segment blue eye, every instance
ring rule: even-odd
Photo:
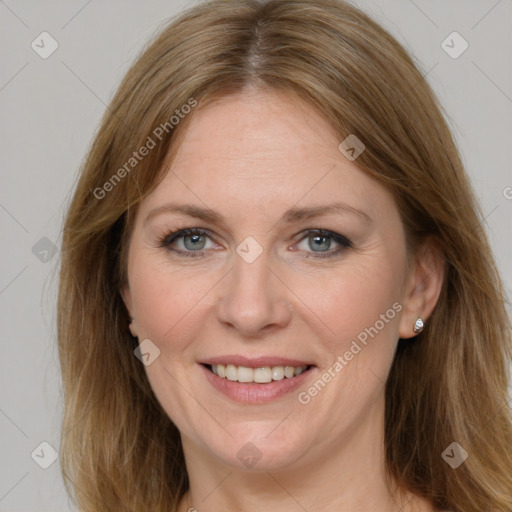
[[[298,245],[298,247],[305,242],[310,250],[309,252],[303,247],[302,249],[310,253],[315,253],[313,257],[320,258],[324,258],[336,256],[343,251],[343,250],[352,246],[350,241],[346,237],[330,231],[318,229],[308,231],[306,236],[302,239]]]
[[[209,233],[205,230],[195,228],[193,229],[183,229],[167,235],[161,242],[161,246],[187,257],[197,257],[203,255],[202,251],[212,247],[207,247],[207,240],[210,240]],[[177,248],[170,247],[174,244],[178,246]],[[196,252],[199,254],[192,254]]]
[[[180,256],[189,257],[199,257],[204,256],[204,251],[214,248],[215,244],[213,242],[209,231],[198,228],[191,228],[187,229],[182,229],[167,235],[161,240],[159,245],[175,253]],[[351,243],[345,236],[330,231],[319,229],[310,229],[305,232],[297,245],[301,251],[303,251],[308,255],[305,257],[321,258],[325,258],[337,256],[347,248],[353,247]],[[299,247],[306,242],[307,247]]]

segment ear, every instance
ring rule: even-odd
[[[399,326],[399,338],[410,338],[416,336],[413,330],[415,321],[420,317],[425,324],[437,304],[442,289],[445,272],[445,263],[444,254],[438,241],[433,238],[429,238],[420,247],[414,256],[405,287],[405,293],[403,301],[403,311]]]
[[[130,288],[128,283],[126,283],[120,288],[120,293],[128,312],[130,316],[130,320],[129,328],[131,333],[133,337],[138,337],[136,323],[133,317],[132,308],[132,300]]]

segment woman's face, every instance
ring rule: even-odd
[[[163,182],[140,204],[129,248],[128,282],[122,293],[134,321],[130,327],[141,343],[148,364],[144,367],[157,399],[181,432],[184,450],[215,462],[243,468],[272,469],[310,465],[334,455],[362,438],[382,441],[384,387],[399,336],[412,336],[411,318],[404,322],[409,283],[403,226],[391,195],[340,152],[338,139],[325,120],[308,105],[279,93],[258,91],[227,97],[195,113],[184,140]],[[172,235],[183,228],[192,232]]]

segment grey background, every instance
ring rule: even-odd
[[[0,205],[1,239],[0,296],[2,351],[0,367],[0,512],[51,512],[72,510],[64,491],[58,462],[43,470],[30,456],[43,440],[59,450],[61,399],[55,332],[55,304],[59,257],[51,252],[53,245],[60,248],[62,219],[77,173],[100,119],[120,80],[146,40],[170,17],[192,2],[171,0],[49,1],[0,0],[0,42],[1,170]],[[413,54],[444,105],[483,210],[486,226],[509,296],[512,285],[512,269],[510,225],[512,201],[512,174],[510,168],[512,145],[512,74],[510,63],[512,36],[512,0],[359,0],[355,2],[389,29]],[[470,46],[457,60],[450,57],[440,45],[453,30],[459,32]],[[48,31],[60,46],[51,56],[43,60],[30,46],[42,31]]]

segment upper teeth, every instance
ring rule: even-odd
[[[231,381],[236,381],[246,383],[256,382],[257,383],[268,383],[274,380],[282,380],[284,377],[289,378],[299,375],[307,369],[307,366],[294,367],[290,366],[281,366],[254,368],[250,368],[241,366],[219,364],[215,365],[211,365],[212,372],[220,377],[225,378]]]

